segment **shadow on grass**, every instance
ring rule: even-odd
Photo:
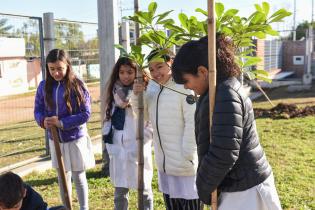
[[[8,140],[0,141],[0,145],[1,143],[6,144],[11,144],[15,143],[28,141],[32,140],[37,141],[35,140],[39,140],[45,137],[43,136],[36,136],[38,137],[28,138],[21,138],[12,140]]]
[[[40,186],[44,186],[51,185],[55,183],[57,183],[57,177],[50,177],[52,178],[42,179],[35,179],[26,181],[26,183],[30,185],[31,186],[35,186],[33,187]],[[105,177],[103,172],[100,168],[100,170],[95,170],[87,171],[86,175],[88,180],[91,179],[98,179],[103,178]],[[97,159],[96,162],[96,164],[101,164],[102,162],[102,160],[101,159]]]
[[[53,185],[51,184],[57,183],[57,177],[51,177],[53,178],[43,179],[38,179],[30,180],[26,181],[26,183],[33,187],[42,186]]]
[[[26,128],[25,129],[33,127],[37,127],[35,123],[33,122],[35,121],[25,121],[27,122],[23,122],[21,123],[25,125],[14,125],[10,127],[9,126],[0,128],[0,131],[5,131],[14,130],[22,128]],[[19,124],[18,122],[17,124]]]
[[[19,155],[23,154],[37,152],[46,150],[44,149],[46,148],[42,148],[32,149],[35,147],[30,147],[32,148],[29,148],[25,150],[14,152],[13,152],[9,154],[5,154],[1,156],[0,157],[8,157],[12,156]]]

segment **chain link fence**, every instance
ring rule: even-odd
[[[15,164],[35,157],[48,155],[45,142],[45,132],[36,125],[33,114],[35,92],[39,83],[43,78],[42,73],[43,55],[42,22],[42,18],[7,14],[0,14],[0,123],[0,168],[13,168]],[[98,135],[100,131],[100,119],[99,102],[100,98],[99,83],[100,76],[99,69],[98,39],[97,34],[97,23],[92,23],[62,20],[54,20],[54,27],[56,36],[55,47],[64,49],[69,52],[72,59],[73,68],[77,75],[87,83],[92,97],[92,108],[93,114],[88,124],[89,132],[92,137]]]

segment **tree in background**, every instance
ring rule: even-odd
[[[8,19],[2,18],[0,18],[0,37],[3,36],[5,36],[9,34],[9,30],[13,28],[13,26],[12,25],[8,25],[7,23]]]
[[[312,25],[313,29],[315,26],[315,22],[312,23],[307,21],[305,21],[301,23],[296,27],[296,40],[300,40],[304,38],[306,38],[307,31],[308,31],[310,26]],[[293,32],[291,32],[288,38],[288,39],[292,40],[293,38]]]
[[[82,46],[84,43],[84,35],[82,31],[81,30],[81,25],[78,23],[69,22],[65,21],[55,21],[55,27],[56,45],[55,43],[56,48],[64,49],[67,50],[72,58],[78,57],[82,57],[83,49],[79,49],[81,48],[78,46]]]

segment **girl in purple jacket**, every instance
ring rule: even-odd
[[[51,150],[52,164],[54,168],[58,167],[54,146],[50,129],[54,126],[57,127],[60,141],[60,146],[64,162],[69,192],[71,196],[71,176],[74,181],[80,206],[80,210],[84,210],[88,209],[88,186],[86,176],[86,170],[95,166],[95,161],[90,138],[87,132],[86,124],[91,114],[90,94],[82,81],[76,77],[72,69],[69,57],[64,50],[56,49],[52,49],[49,53],[46,59],[46,79],[40,83],[36,93],[34,115],[39,126],[48,130],[49,144]],[[60,175],[58,172],[58,179],[61,198],[65,205],[64,192],[62,188]]]

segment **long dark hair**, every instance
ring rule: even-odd
[[[136,63],[129,58],[127,57],[120,57],[115,64],[112,71],[108,85],[106,91],[106,97],[105,101],[106,107],[105,116],[105,120],[109,120],[111,118],[111,114],[112,106],[114,100],[113,91],[114,85],[117,80],[119,80],[119,70],[122,65],[126,65],[129,66],[136,71],[137,70],[137,66]]]
[[[208,40],[206,36],[200,39],[188,42],[181,47],[179,51],[176,55],[174,61],[172,65],[172,75],[176,83],[184,84],[183,74],[187,73],[188,74],[197,75],[199,66],[203,66],[208,68]],[[235,47],[232,40],[224,35],[217,32],[216,37],[216,58],[217,78],[217,82],[222,81],[230,77],[236,77],[240,75],[241,71],[235,60]]]
[[[46,72],[45,95],[45,99],[48,106],[52,109],[54,108],[54,103],[52,95],[53,95],[53,84],[56,82],[54,78],[50,75],[48,65],[48,63],[53,63],[59,61],[61,61],[67,64],[67,69],[65,77],[63,78],[65,90],[64,96],[64,100],[66,101],[67,110],[71,113],[72,113],[71,99],[71,94],[72,90],[75,95],[77,103],[79,107],[82,103],[85,103],[85,100],[83,90],[85,88],[83,82],[79,79],[77,78],[72,69],[72,68],[69,55],[64,50],[60,49],[52,49],[47,56],[46,61]]]

